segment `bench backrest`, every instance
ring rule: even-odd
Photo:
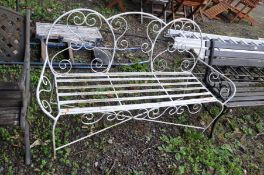
[[[206,42],[206,47],[210,48],[206,51],[205,55],[209,58],[207,60],[210,65],[225,66],[235,66],[256,67],[263,67],[264,65],[264,46],[260,45],[252,44],[253,45],[246,44],[228,43],[212,39],[212,40]]]
[[[78,57],[79,61],[90,64],[92,72],[108,72],[115,65],[144,63],[148,64],[149,71],[161,71],[161,69],[155,69],[155,64],[160,67],[164,67],[164,61],[170,60],[176,65],[180,64],[175,62],[176,54],[179,54],[184,57],[188,58],[181,67],[187,66],[187,64],[191,65],[189,59],[191,56],[192,65],[195,65],[197,56],[192,53],[190,48],[186,48],[184,44],[178,42],[172,37],[168,39],[165,35],[168,29],[172,28],[184,31],[195,31],[201,33],[201,32],[197,24],[190,20],[186,19],[177,19],[167,24],[160,19],[148,13],[136,12],[129,12],[123,13],[107,18],[95,11],[88,9],[75,9],[64,14],[57,19],[53,24],[48,34],[46,42],[46,53],[47,57],[46,62],[50,67],[53,73],[67,73],[71,72],[72,64],[72,60],[63,57],[68,51],[70,49],[81,54]],[[66,24],[66,31],[70,34],[71,38],[61,38],[63,41],[69,43],[67,48],[57,51],[53,51],[49,50],[48,43],[53,40],[54,33],[58,34],[56,25]],[[94,28],[96,27],[102,36],[102,40],[99,41],[85,37],[86,33],[75,32],[78,30],[83,29],[83,26]],[[84,51],[93,51],[94,54],[92,59],[88,61],[86,53],[82,53]],[[58,64],[60,69],[53,69],[54,62]],[[141,24],[139,19],[144,15],[144,23]],[[171,65],[171,63],[166,63],[166,66]],[[173,59],[167,59],[170,55]],[[166,55],[165,56],[165,52],[170,54]],[[145,20],[147,16],[149,20]],[[185,52],[188,54],[183,54]]]

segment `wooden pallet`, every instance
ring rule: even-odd
[[[218,19],[217,15],[218,15],[224,12],[225,11],[231,12],[235,16],[233,19],[229,18],[230,22],[232,22],[236,19],[240,20],[243,19],[250,23],[251,25],[255,25],[256,21],[250,16],[249,17],[249,12],[253,10],[256,6],[256,4],[254,4],[248,1],[243,2],[244,3],[248,2],[250,4],[247,4],[241,9],[238,8],[239,3],[243,3],[242,2],[242,1],[235,5],[230,2],[223,1],[219,1],[217,2],[213,2],[217,4],[203,12],[209,19]],[[246,6],[247,6],[252,9],[248,10],[250,11],[244,12],[245,7],[246,8]],[[257,3],[256,1],[255,3]]]
[[[210,19],[220,19],[217,16],[225,11],[227,11],[229,8],[229,6],[222,2],[219,2],[219,3],[208,9],[203,12],[204,15],[206,16]]]

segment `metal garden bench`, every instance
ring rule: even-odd
[[[139,12],[131,12],[123,13],[107,18],[95,11],[88,9],[77,9],[68,12],[59,17],[53,24],[49,32],[46,42],[47,46],[54,27],[59,24],[95,27],[99,29],[103,39],[101,43],[85,40],[68,28],[72,35],[72,40],[67,48],[57,51],[46,48],[46,58],[37,89],[37,100],[42,110],[53,122],[52,134],[53,138],[54,157],[58,150],[89,137],[100,133],[120,124],[133,120],[153,122],[193,128],[205,131],[215,122],[219,115],[203,124],[199,124],[200,117],[191,118],[190,124],[176,123],[175,119],[185,111],[191,115],[200,112],[203,105],[215,103],[223,106],[232,99],[236,90],[235,84],[229,79],[199,58],[199,53],[195,54],[192,49],[171,37],[164,37],[167,30],[172,28],[184,31],[195,31],[201,33],[199,26],[191,20],[182,18],[166,23],[160,19],[150,14]],[[93,127],[92,131],[88,134],[63,144],[57,142],[56,129],[59,121],[66,119],[71,120],[72,116],[77,120],[63,126],[82,125]],[[70,59],[63,57],[63,53],[71,49],[78,53],[82,48],[89,50],[99,50],[104,54],[104,59],[109,58],[107,63],[99,57],[91,59],[82,53],[78,56],[79,60],[90,63],[91,69],[83,71],[78,71],[71,69],[72,64]],[[192,71],[198,65],[206,69],[209,76],[210,86],[219,89],[216,97],[216,91],[211,92],[210,88],[206,87],[203,81],[199,80]],[[119,67],[113,67],[112,63],[139,62],[146,66],[139,70],[123,69]],[[60,69],[53,69],[53,62],[60,62]],[[148,18],[142,25],[140,21],[141,14]],[[103,122],[108,123],[98,128],[98,123]],[[186,35],[186,40],[191,39]],[[201,46],[203,42],[201,38]]]
[[[260,106],[264,105],[264,88],[263,84],[264,80],[264,44],[259,44],[255,42],[245,43],[247,42],[230,42],[228,43],[224,41],[215,39],[211,39],[210,41],[207,41],[205,45],[209,48],[204,55],[208,56],[205,61],[216,69],[220,72],[228,77],[236,84],[237,90],[234,98],[224,105],[224,109],[220,116],[226,112],[228,108],[245,107]],[[261,43],[261,41],[258,42]]]

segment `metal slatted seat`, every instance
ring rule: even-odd
[[[200,59],[203,42],[199,26],[194,22],[188,19],[179,19],[166,23],[160,19],[150,14],[139,12],[129,12],[120,14],[107,18],[90,9],[77,9],[65,13],[54,22],[47,37],[46,45],[48,45],[49,38],[55,30],[57,24],[61,24],[82,26],[97,27],[102,35],[102,42],[87,41],[69,28],[68,32],[72,33],[72,41],[68,41],[68,47],[59,51],[50,50],[46,47],[47,57],[40,78],[36,94],[40,106],[44,113],[54,121],[52,130],[54,154],[56,156],[56,151],[77,142],[129,121],[134,120],[146,121],[198,129],[205,131],[213,124],[218,115],[203,125],[195,123],[187,124],[176,122],[177,116],[186,111],[192,115],[199,112],[204,104],[217,103],[223,107],[234,95],[236,89],[234,83],[216,70]],[[56,135],[55,131],[58,121],[75,118],[79,120],[74,122],[91,128],[92,132],[86,135],[62,145],[56,145]],[[190,30],[200,35],[201,42],[192,47],[187,47],[185,41],[164,36],[168,30],[174,28],[181,30],[187,41],[194,39],[187,34]],[[80,55],[73,60],[79,60],[86,63],[90,62],[91,70],[73,70],[71,60],[64,57],[69,48]],[[192,72],[198,63],[208,73],[207,85]],[[90,58],[83,53],[87,50],[97,52]],[[137,20],[143,15],[147,20],[142,24]],[[97,125],[102,122],[107,122],[102,128]],[[52,67],[55,62],[59,69]],[[199,121],[200,117],[191,119]]]
[[[133,110],[136,109],[141,109],[143,104],[146,108],[151,107],[161,107],[178,106],[184,104],[196,104],[198,101],[203,103],[216,102],[217,100],[203,85],[195,76],[188,72],[137,72],[139,73],[131,72],[125,73],[89,74],[69,74],[56,77],[56,79],[58,90],[59,103],[62,115],[71,114],[81,114],[85,113],[103,111],[105,112],[118,111],[125,109]]]

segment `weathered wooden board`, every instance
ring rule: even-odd
[[[0,107],[0,125],[18,125],[19,123],[20,107]]]
[[[100,32],[97,27],[78,26],[72,25],[68,25],[56,24],[52,31],[51,35],[48,37],[51,39],[62,39],[63,42],[66,42],[77,41],[78,44],[79,37],[84,41],[89,41],[96,42],[102,40],[102,36]],[[48,33],[52,25],[51,23],[43,23],[37,22],[36,25],[36,36],[37,38],[42,40],[47,38]]]
[[[18,125],[19,123],[19,114],[15,114],[16,113],[12,114],[8,114],[2,115],[0,113],[0,126],[3,125]]]

